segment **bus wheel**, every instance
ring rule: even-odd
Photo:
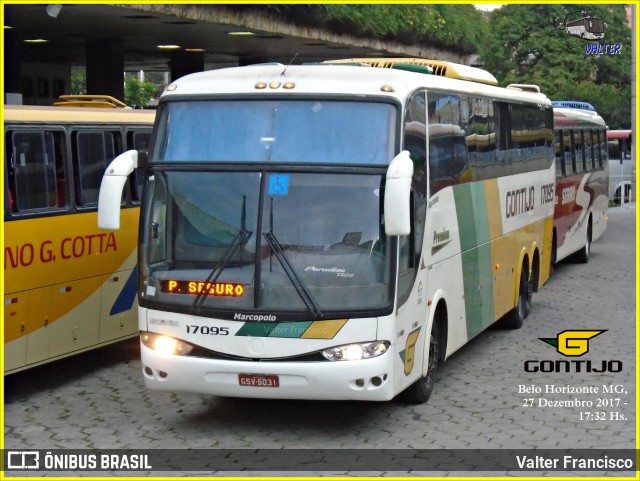
[[[556,232],[554,228],[553,234],[551,252],[551,260],[550,271],[550,275],[553,273],[555,264],[556,264],[557,260],[557,243]]]
[[[430,336],[429,357],[427,371],[426,375],[420,378],[399,395],[401,401],[412,404],[423,404],[428,400],[433,390],[434,385],[436,381],[436,376],[440,361],[440,323],[436,315]]]
[[[527,271],[523,265],[519,283],[519,287],[517,303],[516,307],[506,314],[499,325],[506,329],[517,329],[521,328],[530,308],[531,299],[529,293],[529,283],[527,279]]]
[[[582,263],[588,263],[590,255],[590,250],[592,239],[592,228],[591,215],[588,220],[587,233],[586,232],[585,244],[582,249],[575,254],[575,258],[577,262]]]

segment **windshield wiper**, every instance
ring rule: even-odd
[[[208,286],[216,282],[222,272],[228,263],[233,257],[242,245],[246,243],[251,235],[251,232],[241,228],[238,232],[232,242],[224,253],[224,254],[211,270],[204,282],[205,287],[201,292],[197,294],[192,306],[193,311],[198,312],[208,296],[210,290]]]
[[[310,292],[296,273],[291,263],[286,256],[282,247],[282,246],[273,232],[262,233],[268,243],[284,271],[309,311],[315,318],[319,318],[322,316],[322,312],[320,308]]]
[[[247,243],[252,233],[246,229],[246,196],[243,196],[243,203],[241,215],[241,226],[231,243],[225,251],[220,259],[214,266],[207,277],[204,282],[205,287],[202,292],[198,293],[191,307],[193,312],[199,312],[209,293],[211,284],[215,283],[228,263],[235,255],[242,245]]]

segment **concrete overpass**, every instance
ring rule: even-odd
[[[122,75],[123,71],[169,71],[172,79],[197,71],[222,67],[262,62],[300,63],[335,58],[373,56],[405,56],[441,59],[467,63],[468,59],[459,54],[423,45],[412,45],[361,38],[297,24],[254,9],[241,9],[220,5],[158,5],[142,4],[64,5],[4,4],[5,93],[22,94],[22,102],[33,104],[49,104],[62,93],[70,93],[70,74],[72,66],[86,66],[88,93],[107,94],[120,98],[124,97]]]

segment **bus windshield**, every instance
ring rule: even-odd
[[[161,108],[157,141],[152,161],[179,162],[259,162],[382,165],[387,165],[393,156],[396,124],[394,106],[386,103],[371,102],[311,100],[277,100],[253,101],[235,100],[183,101],[168,102]]]
[[[391,303],[389,247],[382,223],[381,207],[383,176],[379,174],[240,172],[191,172],[164,170],[155,172],[143,228],[142,256],[143,288],[141,303],[172,305],[193,313],[208,312],[266,310],[273,313],[297,313],[307,317],[320,317],[320,313],[385,309]]]

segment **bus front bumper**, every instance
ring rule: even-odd
[[[393,345],[385,353],[377,357],[358,361],[294,362],[260,362],[221,360],[162,354],[141,343],[142,370],[146,386],[150,389],[201,393],[219,396],[257,398],[327,400],[354,400],[387,401],[393,399]]]

